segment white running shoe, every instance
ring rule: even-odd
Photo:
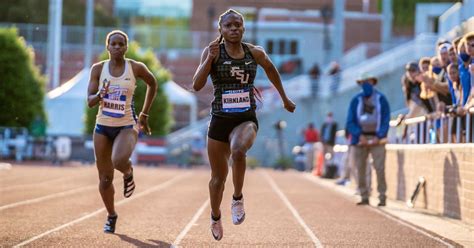
[[[240,225],[245,219],[244,201],[243,197],[241,200],[236,200],[232,199],[231,209],[232,215],[232,220],[234,225]]]
[[[214,238],[214,239],[218,241],[222,239],[223,235],[223,228],[221,219],[217,220],[219,221],[214,221],[211,216],[211,223],[210,228],[212,235]]]

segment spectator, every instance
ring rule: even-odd
[[[319,82],[320,72],[320,68],[318,64],[317,63],[313,65],[314,66],[310,69],[309,73],[311,85],[311,96],[314,98],[316,95],[318,91],[319,87]]]
[[[474,59],[474,32],[470,32],[461,40],[458,46],[458,51],[460,59],[461,60],[459,66],[459,72],[460,82],[464,91],[463,97],[466,110],[474,105],[474,63],[473,65]]]
[[[362,92],[356,95],[351,101],[348,113],[347,122],[347,128],[351,136],[351,145],[354,145],[353,159],[358,171],[358,186],[362,200],[356,205],[369,205],[369,192],[367,188],[366,175],[367,158],[370,153],[373,160],[373,166],[376,172],[377,180],[377,189],[379,193],[379,202],[378,206],[386,206],[385,158],[386,151],[385,148],[386,139],[389,127],[390,115],[390,110],[388,102],[384,95],[373,88],[377,83],[377,78],[368,74],[362,74],[357,82],[362,88]]]
[[[304,135],[305,143],[303,147],[307,160],[306,167],[306,171],[311,171],[313,167],[314,163],[315,155],[314,157],[315,149],[315,143],[319,141],[319,135],[318,131],[314,128],[314,124],[313,123],[309,123],[307,128],[304,132]]]
[[[328,73],[331,77],[332,75],[332,82],[330,87],[330,91],[333,93],[337,92],[339,86],[340,76],[341,72],[340,74],[341,69],[339,64],[335,61],[332,61],[329,67],[329,71]]]
[[[326,119],[321,128],[321,140],[323,144],[323,152],[326,158],[326,154],[330,154],[330,158],[332,159],[333,155],[333,148],[335,144],[336,135],[337,129],[337,123],[334,121],[332,112],[328,112],[326,118]],[[326,160],[325,161],[325,168],[327,164],[326,165]]]
[[[450,64],[447,69],[448,69],[448,79],[452,82],[453,92],[453,99],[454,107],[452,112],[456,112],[456,114],[461,116],[465,115],[463,107],[465,103],[463,97],[463,88],[459,81],[459,73],[457,64]],[[465,117],[461,118],[461,141],[463,141],[465,136],[463,135],[463,130],[465,130]],[[458,119],[454,117],[451,133],[456,135],[457,127],[457,123]],[[455,142],[455,137],[453,134],[452,139],[452,142]]]
[[[421,99],[420,95],[421,93],[421,82],[415,78],[421,73],[419,69],[418,63],[414,62],[410,62],[405,67],[405,73],[402,78],[402,88],[405,95],[405,101],[406,105],[409,110],[408,114],[407,114],[406,118],[410,118],[423,115],[428,112],[432,112],[433,110],[427,100]]]
[[[430,58],[428,57],[424,57],[419,60],[419,69],[421,73],[425,73],[429,71],[430,63]]]

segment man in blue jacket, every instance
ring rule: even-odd
[[[373,166],[376,172],[377,180],[377,189],[379,193],[379,202],[378,206],[386,206],[385,160],[386,152],[385,147],[386,139],[389,128],[390,114],[390,110],[388,102],[385,96],[373,88],[377,83],[377,78],[366,73],[363,73],[356,82],[362,87],[362,92],[356,95],[351,101],[347,118],[347,128],[351,136],[351,143],[354,147],[353,160],[358,171],[358,185],[362,199],[357,205],[369,205],[369,194],[366,180],[367,158],[370,152],[373,159]]]

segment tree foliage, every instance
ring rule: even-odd
[[[128,50],[125,56],[131,59],[142,62],[146,65],[153,74],[157,80],[158,84],[157,94],[150,111],[149,123],[152,130],[152,136],[163,136],[170,132],[170,128],[173,123],[171,106],[163,90],[163,84],[171,79],[171,75],[169,71],[162,67],[160,63],[151,50],[141,51],[141,50],[137,42],[131,42],[129,45]],[[144,102],[146,91],[146,84],[141,80],[137,80],[137,86],[135,90],[134,99],[136,113],[139,113],[142,108]],[[87,109],[85,124],[87,134],[92,134],[95,124],[96,116],[98,111],[98,107],[88,108]],[[100,60],[104,60],[109,58],[107,51],[106,51],[100,56]]]
[[[0,79],[0,105],[2,109],[0,116],[0,126],[21,127],[30,127],[35,120],[46,120],[43,102],[44,92],[45,78],[41,76],[38,69],[34,64],[34,53],[32,48],[27,46],[23,38],[19,37],[16,28],[0,28],[0,75],[2,75]]]
[[[0,3],[0,22],[26,23],[48,24],[49,8],[49,1],[41,0],[2,0]],[[85,14],[86,10],[85,1],[71,0],[63,0],[63,8],[62,13],[64,25],[85,25]],[[94,10],[94,24],[97,26],[115,26],[117,23],[117,19],[110,14],[100,5],[96,3]]]

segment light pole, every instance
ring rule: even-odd
[[[331,42],[329,36],[329,31],[328,26],[330,21],[332,17],[332,8],[328,5],[324,5],[321,10],[321,15],[323,19],[323,48],[325,56],[324,57],[324,62],[326,65],[329,61],[331,48]]]
[[[213,39],[212,34],[213,26],[213,22],[215,14],[215,8],[212,4],[208,6],[207,14],[208,16],[208,39],[210,43]]]

